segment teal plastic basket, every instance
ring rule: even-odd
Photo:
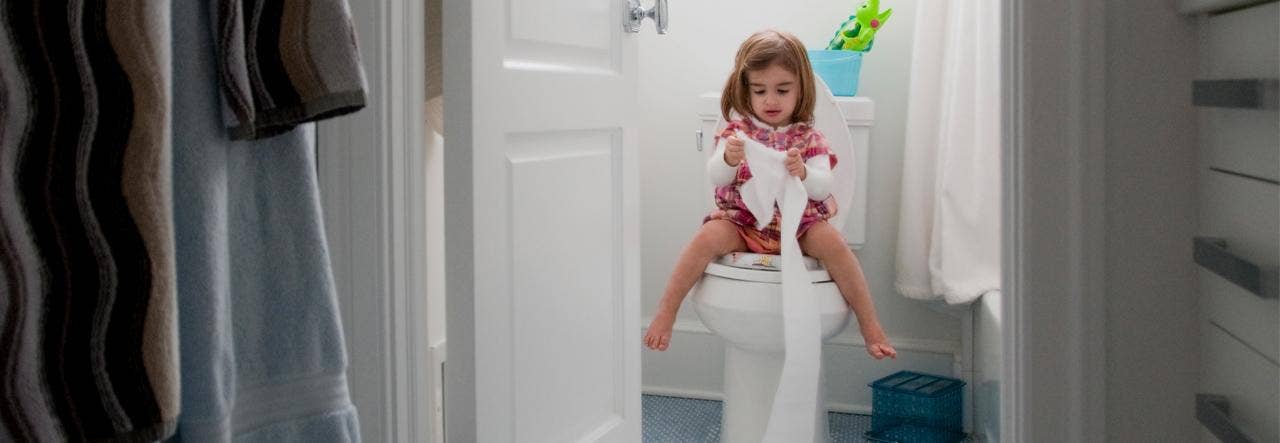
[[[944,443],[964,441],[962,399],[964,382],[957,379],[908,371],[900,371],[868,384],[873,388],[872,407],[872,427],[864,436],[874,441]]]
[[[967,436],[961,432],[908,423],[904,423],[878,431],[868,431],[863,435],[868,441],[884,443],[953,443],[966,441]]]
[[[812,66],[815,72],[827,85],[835,96],[855,96],[858,88],[860,69],[863,52],[851,51],[823,50],[808,50],[808,55]]]

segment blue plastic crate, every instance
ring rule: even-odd
[[[965,441],[966,435],[962,432],[906,423],[895,426],[878,431],[868,431],[864,435],[868,441],[890,443],[952,443]]]
[[[868,384],[873,388],[871,431],[866,433],[866,437],[882,441],[921,442],[953,442],[964,440],[962,399],[964,382],[958,379],[909,371],[900,371]]]

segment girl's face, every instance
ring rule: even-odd
[[[797,76],[781,66],[775,63],[762,70],[747,71],[748,91],[751,97],[750,103],[756,118],[770,125],[777,127],[790,124],[798,101],[799,91],[799,82]]]

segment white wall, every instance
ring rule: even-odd
[[[852,12],[856,2],[837,0],[794,2],[747,0],[727,4],[711,2],[671,2],[671,27],[667,35],[656,35],[648,22],[640,35],[640,124],[642,223],[642,292],[646,327],[681,249],[701,223],[708,195],[693,190],[703,190],[705,154],[696,150],[694,131],[698,129],[696,99],[699,94],[720,91],[729,72],[737,46],[750,33],[770,26],[794,33],[810,47],[824,46],[838,25]],[[867,278],[883,326],[895,344],[925,348],[951,345],[958,352],[961,335],[959,320],[897,295],[892,288],[900,188],[901,150],[903,144],[910,51],[916,0],[897,0],[881,4],[895,11],[878,36],[873,50],[864,57],[858,94],[875,100],[876,122],[871,134],[867,243],[857,254]],[[665,353],[644,351],[644,385],[648,391],[718,385],[720,366],[719,345],[713,337],[700,337],[697,317],[688,301],[681,310],[672,348]],[[877,363],[854,345],[861,339],[853,326],[836,340],[847,344],[829,349],[828,369],[840,372],[828,394],[833,401],[858,405],[867,381],[889,373],[905,363],[944,374],[951,373],[949,353],[907,351],[896,363]]]
[[[1107,63],[1106,82],[1106,268],[1107,332],[1106,426],[1108,441],[1187,441],[1199,432],[1194,417],[1194,389],[1197,383],[1198,347],[1195,266],[1191,258],[1191,241],[1196,225],[1196,121],[1190,98],[1191,82],[1199,68],[1195,21],[1177,14],[1170,0],[1128,0],[1106,2]]]

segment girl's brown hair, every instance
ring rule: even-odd
[[[789,33],[770,29],[757,32],[748,37],[740,46],[735,59],[734,69],[727,81],[721,96],[721,112],[725,120],[730,120],[731,110],[745,116],[754,115],[751,105],[750,92],[747,75],[748,71],[763,70],[776,63],[798,77],[798,100],[791,123],[812,121],[815,101],[815,85],[812,68],[803,45],[798,38]]]

